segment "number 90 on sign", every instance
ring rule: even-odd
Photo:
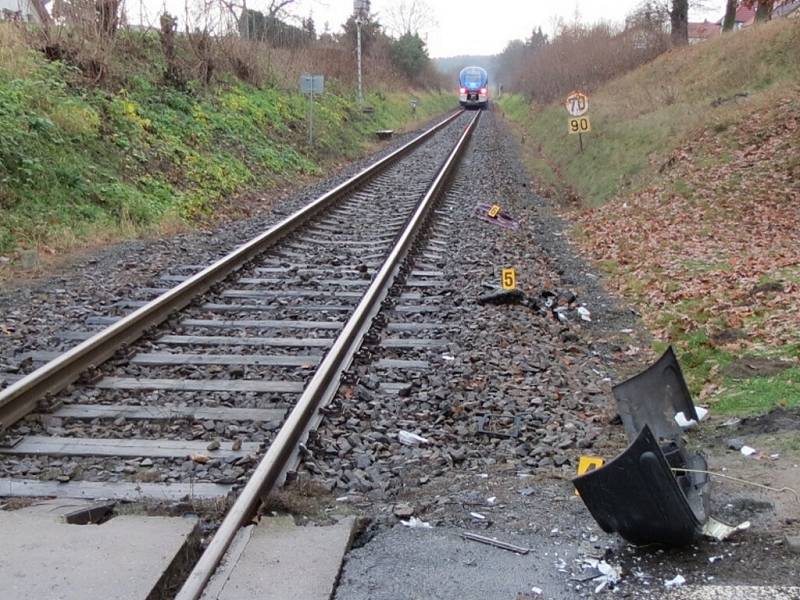
[[[588,117],[580,117],[578,118],[570,118],[568,122],[570,134],[580,134],[587,133],[591,132],[591,124]]]

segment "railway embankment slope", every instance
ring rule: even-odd
[[[527,163],[544,195],[559,199],[564,214],[572,223],[573,239],[605,272],[607,284],[636,306],[654,336],[654,351],[671,344],[677,345],[695,397],[712,402],[717,413],[743,415],[764,413],[777,406],[787,408],[800,406],[800,244],[796,243],[800,222],[800,28],[795,20],[770,23],[669,53],[591,93],[590,112],[593,131],[584,138],[585,152],[580,153],[576,136],[567,135],[567,113],[562,105],[535,106],[516,96],[503,98],[500,105],[524,144]]]
[[[418,91],[419,105],[412,116],[408,90],[369,93],[365,102],[374,110],[365,114],[355,102],[352,87],[329,77],[325,93],[315,99],[313,146],[308,142],[308,100],[291,86],[268,81],[255,86],[233,76],[221,75],[210,86],[191,81],[182,86],[165,83],[157,37],[143,35],[128,41],[129,51],[114,56],[116,71],[99,85],[66,61],[47,59],[45,53],[31,48],[20,29],[0,22],[0,275],[12,263],[20,267],[75,248],[128,238],[194,228],[223,217],[228,219],[256,213],[267,207],[286,188],[293,188],[373,150],[376,130],[408,128],[456,106],[450,94]]]

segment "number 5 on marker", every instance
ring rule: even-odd
[[[513,290],[517,288],[516,281],[516,270],[513,268],[506,268],[502,270],[501,281],[502,289],[507,290]]]

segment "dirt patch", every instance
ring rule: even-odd
[[[778,408],[765,415],[743,418],[738,427],[738,433],[749,434],[763,434],[776,433],[784,431],[791,432],[795,432],[800,431],[800,409],[788,409]]]
[[[746,337],[747,333],[740,329],[728,328],[715,332],[710,336],[710,340],[717,346],[722,346],[733,343]]]
[[[776,375],[790,368],[798,366],[796,362],[749,356],[745,356],[734,361],[723,371],[724,375],[737,380],[742,380],[757,377],[768,377]]]
[[[752,289],[752,294],[766,294],[773,293],[784,292],[785,287],[784,283],[780,282],[769,282],[757,285]]]
[[[275,512],[293,515],[299,515],[316,521],[320,519],[329,521],[332,511],[340,512],[341,506],[336,504],[335,497],[325,487],[312,480],[301,480],[292,483],[272,493],[262,508],[263,513]]]
[[[712,476],[711,515],[731,524],[751,520],[753,535],[784,535],[796,531],[800,523],[800,471],[797,467],[800,462],[800,441],[795,433],[800,429],[800,409],[784,409],[778,408],[765,415],[743,418],[736,426],[724,425],[713,418],[698,432],[702,438],[692,440],[700,445],[707,458],[710,471],[721,476]],[[757,454],[745,458],[741,452],[730,448],[728,442],[734,438],[755,449]]]

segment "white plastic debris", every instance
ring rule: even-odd
[[[682,410],[675,415],[675,420],[678,425],[683,429],[688,429],[697,425],[697,421],[693,419],[688,419]],[[696,414],[701,422],[708,414],[708,410],[702,407],[696,407]]]
[[[687,580],[683,576],[679,574],[674,577],[673,579],[669,580],[665,580],[665,586],[669,589],[679,587],[685,584]]]
[[[748,520],[734,527],[726,524],[713,518],[709,518],[704,525],[702,531],[703,534],[719,541],[723,541],[735,533],[749,529],[751,524]]]
[[[443,354],[442,357],[445,361],[454,361],[455,359],[455,357],[449,354]]]
[[[584,564],[589,568],[596,569],[601,574],[593,580],[598,584],[594,591],[598,593],[610,585],[613,585],[619,582],[621,578],[621,567],[611,565],[605,561],[600,561],[596,559],[587,559]]]
[[[757,452],[756,449],[753,448],[745,445],[744,447],[743,445],[740,451],[743,455],[747,457],[751,456]]]
[[[401,525],[414,529],[414,528],[425,529],[433,529],[433,526],[429,523],[421,520],[416,517],[412,517],[406,521],[400,521]]]
[[[535,595],[539,596],[543,595],[543,589],[539,587],[532,587],[531,590],[531,592]]]
[[[591,322],[591,314],[589,310],[583,306],[577,307],[577,311],[579,315],[583,321]]]
[[[708,558],[709,562],[712,564],[724,558],[723,555],[719,555],[717,556],[712,556]]]
[[[429,441],[428,439],[413,433],[407,431],[401,430],[398,435],[398,441],[402,444],[410,446],[414,446],[423,444],[427,444]]]
[[[474,519],[481,520],[486,520],[486,516],[480,513],[474,512],[470,512],[470,517],[471,515]]]
[[[492,506],[493,506],[496,504],[497,498],[495,497],[491,497],[486,500],[487,505]]]

